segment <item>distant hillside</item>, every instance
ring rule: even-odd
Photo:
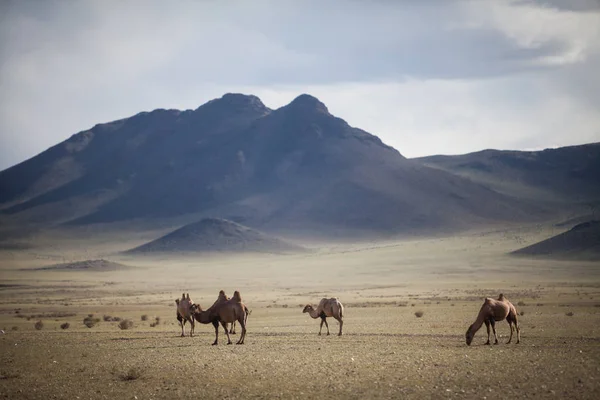
[[[472,180],[501,193],[516,197],[542,201],[595,202],[600,203],[600,143],[589,144],[536,151],[511,151],[489,150],[454,156],[432,156],[413,159],[428,166],[435,167]]]
[[[577,225],[568,231],[543,241],[515,251],[510,254],[525,256],[542,256],[555,258],[574,259],[600,260],[600,221],[589,221]]]
[[[118,263],[102,259],[98,259],[96,260],[87,260],[68,263],[58,264],[32,269],[25,269],[31,271],[49,270],[66,271],[83,270],[99,272],[100,271],[113,271],[127,269],[132,267]]]
[[[151,253],[165,253],[180,252],[184,253],[219,252],[252,252],[285,253],[306,251],[303,248],[228,220],[212,218],[207,218],[197,222],[189,224],[155,240],[130,250],[126,253],[138,254]]]
[[[509,192],[499,193],[497,188],[437,167],[432,168],[419,161],[409,160],[374,136],[330,114],[324,103],[309,95],[300,95],[289,104],[275,110],[268,109],[257,97],[239,94],[227,94],[192,110],[158,110],[140,113],[129,118],[94,126],[24,162],[0,172],[0,229],[10,235],[24,227],[41,229],[58,225],[88,225],[131,222],[132,229],[138,222],[150,227],[154,221],[162,226],[180,226],[180,221],[220,216],[266,232],[300,232],[323,235],[381,235],[448,232],[496,223],[536,221],[548,217],[548,211],[543,204]],[[596,190],[581,186],[580,193]]]

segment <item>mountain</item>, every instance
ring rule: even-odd
[[[551,238],[512,252],[513,255],[530,256],[540,256],[553,258],[566,259],[600,260],[600,221],[596,220],[592,220],[577,225],[565,232]]]
[[[432,156],[413,159],[427,166],[441,169],[472,180],[501,193],[516,197],[544,201],[552,200],[559,202],[595,202],[600,204],[600,143],[589,144],[536,151],[511,151],[489,150],[454,156]]]
[[[132,254],[163,253],[177,253],[226,252],[259,252],[278,253],[301,252],[306,249],[228,220],[212,218],[207,218],[194,223],[188,224],[170,233],[150,242],[130,250],[126,252]]]
[[[289,104],[275,110],[268,109],[257,97],[239,94],[227,94],[192,110],[182,111],[161,109],[106,123],[78,133],[44,152],[0,173],[0,226],[37,227],[122,223],[165,224],[173,226],[206,217],[226,218],[261,230],[325,235],[382,234],[444,232],[498,222],[535,220],[546,216],[547,212],[533,202],[516,198],[459,175],[406,158],[376,137],[330,114],[326,106],[311,95],[300,95]]]

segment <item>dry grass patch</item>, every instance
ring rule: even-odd
[[[142,377],[143,375],[143,371],[142,369],[138,367],[133,366],[128,368],[124,371],[119,371],[113,370],[112,374],[122,381],[131,381],[136,380]]]
[[[133,327],[133,322],[130,320],[126,319],[119,322],[118,326],[121,330],[125,330],[129,329]]]
[[[85,318],[84,318],[83,322],[86,327],[91,328],[93,327],[100,322],[100,318],[96,318],[93,314],[87,314],[89,315]]]

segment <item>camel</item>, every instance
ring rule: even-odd
[[[239,291],[235,291],[233,296],[230,300],[221,301],[217,300],[209,309],[203,311],[199,304],[193,304],[192,309],[194,317],[198,322],[205,324],[212,323],[215,329],[215,340],[212,345],[218,345],[218,326],[220,322],[224,329],[228,339],[228,345],[232,344],[229,332],[227,329],[227,323],[232,323],[236,321],[240,324],[242,331],[239,339],[236,344],[244,344],[244,340],[246,335],[246,323],[249,312],[247,308],[242,302]]]
[[[500,294],[497,300],[490,298],[484,299],[484,304],[482,305],[476,320],[468,329],[466,333],[466,344],[470,345],[475,334],[481,327],[485,323],[487,330],[488,337],[486,345],[490,345],[490,326],[491,324],[495,340],[494,344],[498,344],[498,339],[495,327],[495,323],[506,319],[509,325],[511,330],[509,339],[507,343],[511,343],[514,329],[516,328],[517,336],[516,344],[520,343],[520,330],[517,318],[517,311],[513,304],[506,299],[503,294]]]
[[[193,301],[190,298],[188,293],[186,298],[185,293],[183,293],[181,299],[176,299],[175,301],[177,305],[177,319],[182,329],[181,337],[185,337],[184,330],[184,326],[187,321],[189,321],[191,326],[190,331],[190,337],[194,336],[193,335],[195,324],[192,312]]]
[[[327,328],[327,335],[330,335],[328,324],[326,320],[327,317],[334,317],[339,323],[339,331],[338,336],[342,336],[343,318],[343,306],[337,298],[322,298],[315,311],[312,305],[306,305],[302,312],[307,313],[314,319],[321,318],[321,322],[320,326],[319,335],[321,334],[323,324],[325,324]]]
[[[215,302],[209,309],[213,308],[213,309],[218,305],[228,300],[230,300],[230,298],[226,296],[225,292],[222,290],[220,290],[218,298]],[[236,325],[236,321],[235,320],[232,324],[231,322],[231,328],[229,329],[229,333],[232,334],[236,334],[235,329]]]

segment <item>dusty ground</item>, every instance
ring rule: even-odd
[[[321,247],[307,255],[143,259],[118,256],[110,252],[131,243],[75,240],[67,244],[0,252],[0,328],[6,331],[0,338],[0,396],[7,398],[128,398],[490,398],[600,398],[600,267],[598,263],[545,261],[506,257],[503,253],[556,233],[541,229],[515,229],[449,238]],[[227,345],[222,334],[220,346],[210,346],[215,334],[211,326],[199,325],[195,336],[182,338],[174,316],[174,299],[188,290],[195,301],[208,306],[222,287],[229,293],[238,288],[251,311],[245,346]],[[497,325],[502,344],[485,347],[485,327],[475,336],[474,345],[466,347],[463,334],[477,314],[483,298],[502,292],[518,306],[522,331],[522,344],[505,344],[509,331],[507,323]],[[337,337],[338,324],[330,320],[331,336],[317,336],[319,322],[301,313],[301,305],[335,294],[346,305],[344,336]],[[133,267],[122,271],[27,271],[40,266],[102,257]],[[132,319],[135,327],[120,331],[117,322],[104,322],[103,315]],[[89,313],[102,320],[90,329],[82,322]],[[41,319],[44,328],[36,330],[33,325]],[[70,322],[69,329],[59,329],[64,322]],[[150,327],[158,315],[160,324]]]

